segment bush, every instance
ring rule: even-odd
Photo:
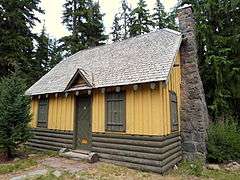
[[[208,153],[207,158],[209,162],[213,162],[218,163],[233,160],[240,160],[240,132],[238,127],[237,124],[232,121],[228,121],[230,122],[220,123],[213,123],[210,127],[208,131],[208,141],[207,145]]]
[[[31,118],[30,113],[30,108],[29,101],[28,97],[24,96],[26,88],[24,81],[15,76],[8,78],[2,78],[0,81],[0,150],[6,154],[7,158],[11,158],[13,154],[17,147],[28,140],[30,136],[30,130],[28,126]]]

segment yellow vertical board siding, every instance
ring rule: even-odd
[[[179,66],[177,66],[173,67],[173,68],[170,75],[169,84],[168,82],[169,87],[169,91],[173,91],[177,94],[178,112],[179,129],[180,131],[180,105],[181,107],[180,100],[180,93],[181,77],[180,60],[180,53],[178,53],[176,57],[175,64]],[[171,124],[169,124],[169,127],[171,127]],[[171,131],[167,132],[170,133],[170,132]]]
[[[73,130],[74,115],[75,101],[74,96],[72,95],[70,95],[66,97],[64,96],[58,96],[60,97],[51,96],[49,97],[48,121],[48,129],[61,130]]]
[[[97,90],[93,92],[92,109],[92,131],[95,132],[104,132],[105,130],[105,97],[103,93],[100,92],[102,91]]]
[[[30,108],[31,112],[30,112],[31,114],[31,118],[30,127],[35,128],[37,127],[38,111],[38,99],[32,99],[31,104],[31,110]]]

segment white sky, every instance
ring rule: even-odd
[[[39,33],[42,28],[44,20],[47,32],[51,37],[60,38],[68,34],[68,32],[64,25],[60,22],[62,22],[62,18],[63,5],[65,1],[66,0],[42,0],[41,7],[45,10],[45,14],[43,15],[38,15],[43,23],[37,23],[36,27],[34,28],[34,32]],[[111,28],[113,20],[114,15],[116,14],[121,6],[121,0],[99,0],[100,5],[102,14],[103,13],[105,13],[104,20],[105,30],[107,34],[111,32]],[[161,1],[164,5],[167,11],[168,11],[176,5],[177,1],[178,0],[161,0]],[[149,9],[152,10],[156,2],[156,0],[146,0]],[[138,0],[128,0],[128,3],[131,4],[132,8],[136,7]]]

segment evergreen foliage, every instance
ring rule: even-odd
[[[132,11],[129,4],[128,4],[127,0],[122,0],[122,5],[121,5],[122,7],[121,18],[123,22],[122,24],[123,32],[123,39],[127,39],[129,36],[130,16],[131,11]]]
[[[46,31],[45,27],[44,26],[40,34],[37,38],[37,45],[34,60],[35,62],[32,67],[31,72],[33,75],[31,79],[31,84],[35,83],[38,80],[50,70],[59,62],[62,60],[62,55],[60,49],[58,45],[58,41],[54,40],[55,39],[50,39]]]
[[[197,23],[197,37],[198,43],[199,65],[204,86],[209,111],[214,120],[222,120],[226,119],[230,116],[234,116],[238,120],[240,117],[240,47],[240,0],[229,0],[225,1],[215,0],[183,0],[183,3],[192,3]]]
[[[104,44],[104,42],[108,36],[104,35],[104,31],[103,18],[104,14],[101,13],[99,3],[92,0],[66,0],[64,5],[63,20],[63,25],[64,23],[69,31],[70,31],[71,35],[63,37],[60,42],[63,42],[62,48],[67,54],[65,55],[70,55],[75,53],[80,50]]]
[[[207,157],[210,162],[220,163],[228,161],[233,160],[233,161],[240,160],[240,134],[239,127],[237,127],[237,124],[232,121],[228,121],[230,122],[221,123],[217,122],[212,124],[211,125],[208,131],[208,143],[207,141],[208,152]]]
[[[28,140],[31,134],[30,133],[28,125],[31,117],[30,113],[30,109],[29,98],[23,95],[26,89],[26,87],[23,80],[15,76],[10,77],[12,78],[2,78],[0,81],[0,150],[6,153],[9,159],[13,154],[17,147]]]
[[[120,12],[116,13],[114,17],[113,25],[112,26],[112,30],[111,34],[113,35],[113,39],[112,39],[114,42],[129,38],[130,34],[129,32],[130,24],[130,17],[131,9],[127,1],[128,0],[122,0],[121,4],[121,8]]]
[[[151,20],[151,16],[149,10],[148,8],[147,10],[147,5],[145,0],[139,0],[139,1],[136,8],[130,13],[130,27],[129,31],[130,33],[130,37],[132,37],[146,33],[150,32],[151,28],[154,26],[154,22]]]
[[[35,14],[36,12],[43,13],[39,6],[40,0],[30,0],[26,1],[12,0],[1,0],[0,3],[0,77],[4,76],[9,75],[14,72],[18,72],[19,75],[27,79],[31,70],[32,66],[34,62],[32,58],[33,58],[33,40],[35,39],[35,35],[31,31],[36,21],[39,21]]]
[[[154,9],[153,19],[155,24],[155,27],[157,27],[157,29],[161,29],[166,27],[166,23],[167,19],[166,20],[167,14],[168,13],[166,13],[163,5],[160,0],[156,0],[156,7]]]
[[[115,14],[112,28],[112,33],[111,31],[112,37],[113,35],[112,41],[117,42],[115,41],[120,41],[122,39],[121,34],[122,36],[121,32],[121,28],[119,14]]]

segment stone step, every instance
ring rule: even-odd
[[[98,160],[98,155],[95,153],[88,151],[90,152],[84,151],[82,152],[78,150],[79,151],[74,150],[73,151],[65,152],[60,154],[60,156],[72,159],[79,160],[87,160],[87,162],[92,163],[97,162]]]
[[[72,152],[83,154],[89,155],[91,152],[92,151],[78,149],[74,149],[76,150],[72,150]]]

